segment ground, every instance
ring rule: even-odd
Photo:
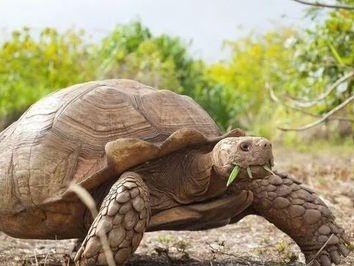
[[[163,231],[145,234],[144,238],[134,257],[129,261],[128,265],[265,265],[304,265],[304,259],[299,249],[293,241],[288,237],[262,218],[250,215],[237,224],[211,230],[195,232],[183,232]],[[350,148],[343,147],[331,148],[319,147],[314,149],[304,148],[299,149],[277,148],[275,152],[276,168],[290,173],[309,187],[318,192],[322,199],[326,202],[337,218],[337,222],[346,230],[352,243],[354,243],[354,151]],[[71,250],[75,244],[75,240],[48,241],[44,240],[24,240],[12,238],[0,233],[0,265],[72,265],[72,257]],[[354,265],[354,252],[340,265]]]

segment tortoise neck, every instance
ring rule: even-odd
[[[218,196],[223,193],[226,189],[226,184],[225,180],[217,175],[213,169],[212,151],[212,147],[207,148],[203,148],[190,151],[185,158],[186,166],[187,164],[185,175],[187,176],[191,176],[191,180],[194,180],[194,183],[199,183],[202,188],[203,188],[198,195],[194,194],[195,201],[204,200],[212,198]]]
[[[211,151],[210,151],[203,149],[199,149],[195,150],[191,150],[185,158],[186,164],[184,164],[189,166],[185,168],[192,176],[201,175],[208,175],[208,177],[211,173],[212,167],[212,160]]]

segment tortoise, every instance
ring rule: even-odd
[[[348,241],[344,232],[335,222],[334,217],[324,203],[315,193],[304,187],[290,176],[272,171],[273,159],[271,143],[266,138],[246,136],[239,128],[223,134],[210,116],[190,98],[167,90],[158,90],[133,80],[114,79],[84,83],[72,86],[49,95],[33,105],[15,122],[0,134],[0,230],[13,237],[26,238],[59,239],[77,238],[83,241],[75,257],[77,265],[88,265],[107,264],[109,259],[113,259],[118,266],[124,264],[138,246],[145,231],[166,230],[200,230],[218,227],[237,222],[247,215],[254,214],[262,216],[290,236],[300,247],[308,262],[312,261],[316,265],[328,265],[340,263],[341,257],[348,255]],[[86,206],[70,188],[73,183],[88,191],[99,208],[98,215],[94,218]],[[107,258],[101,242],[104,235],[111,252]]]

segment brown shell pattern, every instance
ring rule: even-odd
[[[78,183],[106,167],[105,143],[122,138],[137,138],[154,143],[161,142],[178,129],[185,128],[197,129],[207,137],[215,137],[220,135],[219,129],[207,113],[189,97],[179,95],[169,91],[159,91],[135,81],[127,80],[107,80],[80,84],[61,90],[46,97],[36,103],[16,122],[0,134],[0,213],[13,213],[32,206],[41,204],[51,197],[62,194],[71,180]]]

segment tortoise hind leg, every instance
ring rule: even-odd
[[[147,188],[143,181],[138,174],[131,172],[125,172],[121,176],[111,188],[109,192],[104,199],[99,212],[97,216],[94,220],[74,260],[79,265],[106,265],[107,263],[100,239],[100,235],[105,234],[113,256],[114,261],[117,265],[121,265],[131,256],[138,246],[149,221],[150,213],[150,209]]]

